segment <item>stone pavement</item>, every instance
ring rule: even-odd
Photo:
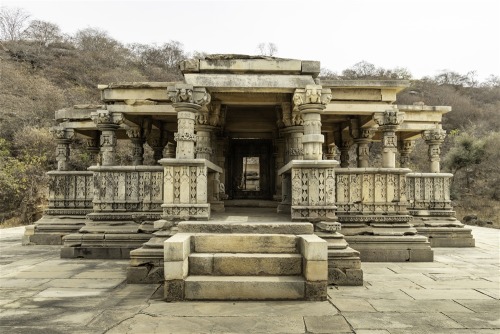
[[[436,248],[434,263],[362,263],[366,283],[359,287],[329,287],[329,301],[321,302],[194,302],[168,303],[162,301],[162,288],[158,285],[129,285],[125,283],[127,260],[99,260],[59,259],[59,246],[20,246],[24,227],[0,229],[0,333],[247,333],[353,333],[390,334],[417,333],[500,333],[500,267],[499,252],[500,230],[472,226],[477,248]]]

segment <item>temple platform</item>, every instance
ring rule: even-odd
[[[328,287],[328,301],[279,301],[251,302],[191,301],[168,303],[163,302],[163,287],[159,284],[126,284],[126,270],[129,263],[125,260],[102,260],[60,259],[58,245],[21,246],[24,227],[0,229],[0,331],[8,333],[186,333],[247,333],[251,332],[272,333],[373,333],[397,334],[422,333],[494,334],[500,329],[498,311],[500,307],[500,292],[498,275],[500,230],[470,226],[476,242],[476,248],[436,248],[433,263],[361,263],[364,274],[364,285],[356,287]]]

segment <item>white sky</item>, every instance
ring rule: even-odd
[[[500,75],[500,0],[358,0],[246,1],[242,0],[224,1],[203,0],[195,1],[174,1],[170,0],[156,1],[89,1],[0,0],[1,6],[20,7],[28,11],[34,19],[46,20],[58,24],[63,32],[72,34],[78,30],[89,27],[97,27],[107,31],[112,37],[124,43],[155,43],[160,44],[173,40],[183,43],[185,50],[192,52],[257,54],[257,45],[262,42],[272,42],[277,44],[279,57],[322,61],[320,66],[339,72],[362,60],[387,68],[407,67],[416,78],[426,75],[434,75],[445,69],[464,73],[475,69],[481,81],[491,74]]]

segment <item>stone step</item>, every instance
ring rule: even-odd
[[[281,275],[286,276],[302,274],[302,256],[298,254],[279,254],[257,253],[194,253],[189,256],[189,275],[209,275],[232,276],[262,276]]]
[[[297,238],[295,235],[275,234],[236,234],[193,234],[194,253],[199,253],[298,253],[297,242]]]
[[[178,226],[179,232],[184,233],[241,233],[276,234],[293,234],[297,235],[306,234],[311,234],[315,231],[313,225],[310,223],[274,222],[248,222],[226,221],[187,221],[185,222],[180,222]]]
[[[188,276],[185,281],[185,299],[190,300],[290,300],[305,299],[305,280],[299,276]]]

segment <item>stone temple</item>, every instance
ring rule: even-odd
[[[128,283],[164,283],[165,300],[262,299],[325,300],[327,284],[362,285],[361,261],[378,262],[433,261],[433,247],[474,247],[472,231],[456,220],[450,199],[450,174],[440,172],[440,147],[446,135],[441,124],[443,114],[452,111],[448,106],[396,105],[396,94],[410,84],[405,80],[319,80],[320,62],[238,55],[212,55],[203,60],[193,59],[181,62],[183,82],[131,82],[99,85],[103,105],[78,105],[54,113],[58,125],[52,128],[57,145],[58,170],[50,172],[49,206],[41,220],[26,230],[23,244],[61,244],[61,258],[129,258]],[[84,171],[69,170],[70,143],[76,138],[84,139],[93,163]],[[423,138],[428,147],[429,170],[415,171],[408,168],[416,138]],[[126,166],[116,164],[116,146],[118,140],[131,141],[133,164]],[[144,165],[144,144],[154,151],[155,165]],[[370,161],[372,143],[379,143],[380,155],[376,161]],[[355,148],[356,162],[350,165],[350,148]],[[235,213],[243,211],[248,213],[247,220]]]

